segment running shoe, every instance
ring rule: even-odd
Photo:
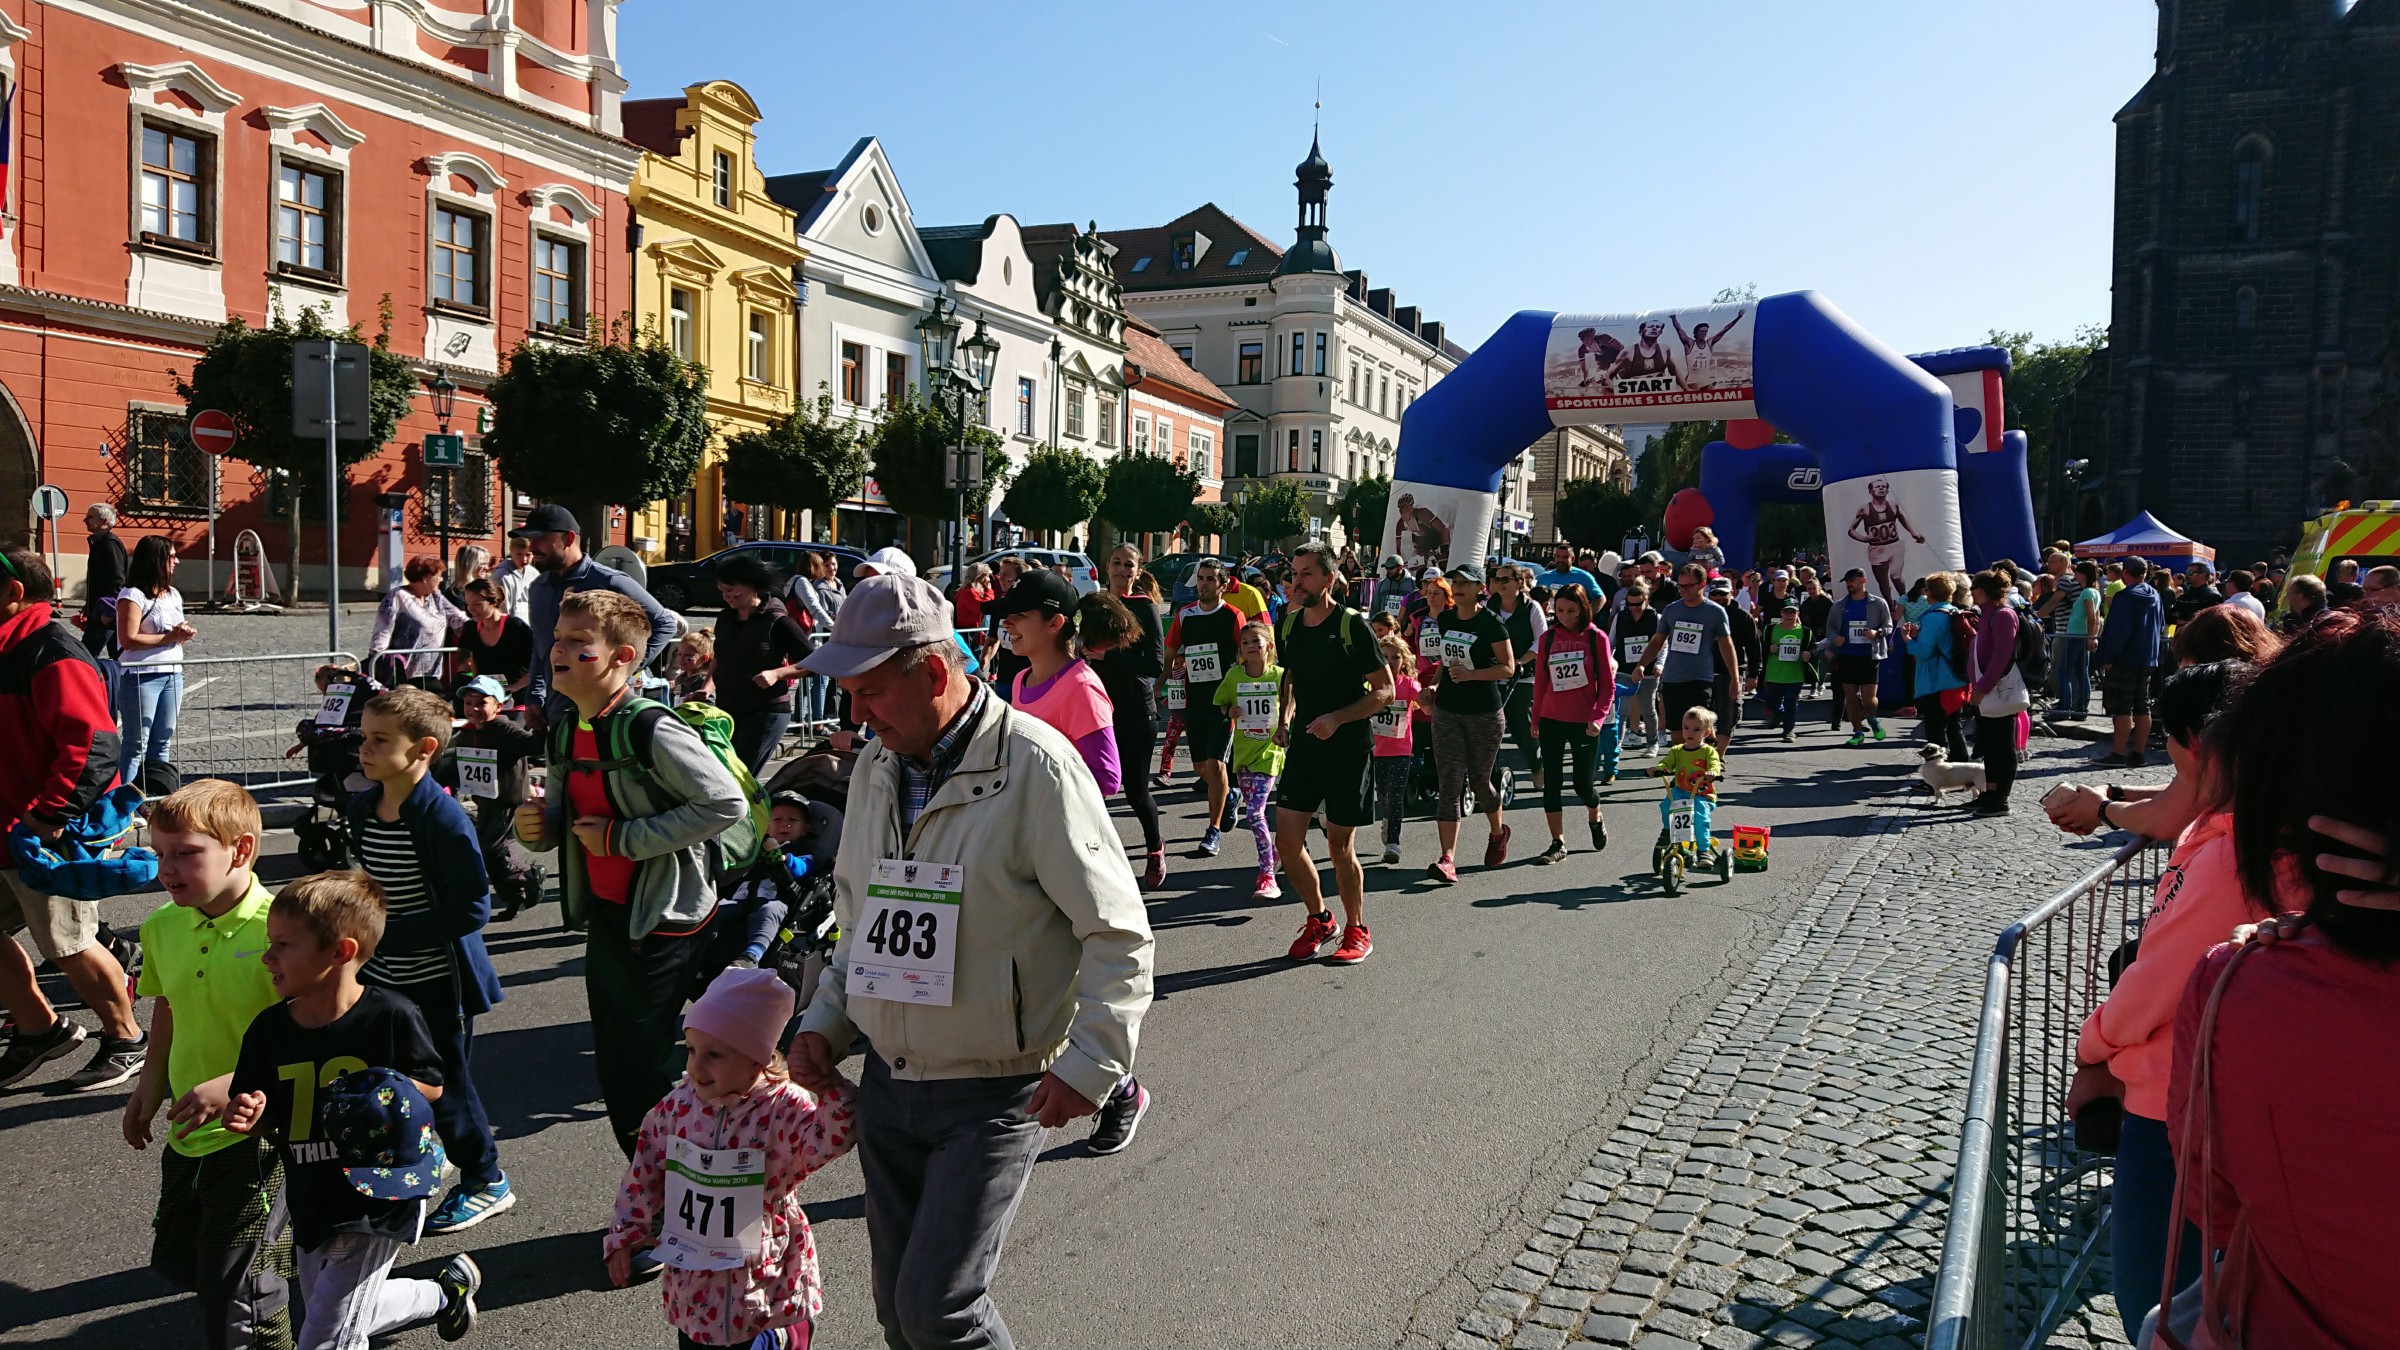
[[[1781,737],[1782,743],[1794,743],[1796,740],[1795,732],[1786,730],[1782,733]]]
[[[1281,897],[1282,891],[1272,871],[1262,870],[1258,875],[1254,889],[1254,897],[1261,899],[1276,899]]]
[[[1513,833],[1513,827],[1504,824],[1500,830],[1489,838],[1483,860],[1483,865],[1488,868],[1501,866],[1506,860],[1508,843]]]
[[[1446,884],[1456,884],[1459,878],[1453,856],[1444,853],[1429,866],[1429,875]]]
[[[427,1220],[423,1232],[429,1236],[441,1235],[470,1229],[514,1206],[517,1198],[504,1175],[487,1186],[458,1185]]]
[[[79,1024],[58,1016],[51,1030],[38,1036],[20,1032],[12,1037],[6,1051],[0,1054],[0,1088],[14,1087],[45,1064],[71,1054],[87,1040],[87,1033]]]
[[[1090,1152],[1096,1155],[1110,1155],[1121,1151],[1131,1143],[1152,1102],[1152,1095],[1135,1079],[1129,1085],[1130,1091],[1121,1090],[1110,1097],[1097,1114],[1096,1124],[1087,1141]]]
[[[1388,845],[1382,854],[1381,860],[1384,865],[1393,866],[1400,864],[1402,860],[1401,851],[1397,845]]]
[[[1612,785],[1616,782],[1618,775],[1613,769],[1602,773],[1599,779],[1600,785],[1605,786]]]
[[[2125,767],[2132,769],[2146,768],[2147,760],[2146,752],[2137,750],[2131,752],[2126,756]]]
[[[1141,879],[1140,887],[1144,891],[1153,891],[1162,887],[1166,876],[1165,855],[1163,850],[1152,850],[1147,855],[1147,865]]]
[[[1872,739],[1879,742],[1886,740],[1887,736],[1886,730],[1878,719],[1871,724]]]
[[[436,1275],[435,1282],[440,1288],[443,1302],[436,1318],[436,1325],[441,1339],[454,1342],[462,1339],[472,1331],[478,1318],[475,1297],[482,1283],[482,1273],[471,1256],[462,1253],[452,1257]]]
[[[69,1078],[65,1086],[72,1092],[89,1092],[119,1085],[140,1074],[146,1062],[148,1046],[147,1037],[131,1041],[120,1041],[103,1035],[97,1052],[88,1064]]]
[[[1204,831],[1198,846],[1199,853],[1203,856],[1213,857],[1218,855],[1221,845],[1221,830],[1213,824]]]
[[[1972,814],[1976,816],[1998,816],[2008,814],[2010,809],[2007,800],[2003,797],[1987,793],[1977,798],[1970,808]]]
[[[1288,951],[1291,960],[1302,961],[1314,959],[1324,944],[1336,938],[1338,930],[1330,911],[1326,910],[1308,916],[1297,938]]]
[[[1535,860],[1537,864],[1550,865],[1564,861],[1567,856],[1567,848],[1562,839],[1554,838],[1549,845]]]
[[[1359,963],[1372,953],[1373,946],[1368,928],[1361,923],[1348,927],[1344,930],[1338,947],[1329,959],[1332,964],[1350,965]]]
[[[2100,758],[2096,763],[2096,767],[2103,768],[2121,768],[2129,766],[2129,758],[2124,753],[2112,753]]]
[[[1867,737],[1864,732],[1855,732],[1845,742],[1845,747],[1858,747],[1864,745]]]
[[[1165,773],[1153,773],[1152,778],[1152,783],[1155,789],[1165,790],[1171,787],[1170,776]]]
[[[1595,819],[1589,822],[1589,831],[1593,850],[1604,850],[1607,846],[1608,840],[1607,829],[1604,819]]]

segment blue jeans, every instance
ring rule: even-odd
[[[1660,810],[1663,831],[1667,825],[1671,808],[1677,801],[1691,801],[1693,808],[1694,846],[1701,858],[1707,857],[1712,844],[1712,828],[1713,800],[1690,793],[1678,788],[1670,788],[1661,801]]]
[[[1783,683],[1762,682],[1760,687],[1769,722],[1780,724],[1781,731],[1787,735],[1795,732],[1802,686],[1798,683]]]
[[[1600,773],[1612,777],[1618,772],[1624,733],[1622,711],[1604,721],[1599,739]],[[1619,700],[1620,710],[1624,700]]]
[[[2091,655],[2086,638],[2078,636],[2064,636],[2056,639],[2059,648],[2055,662],[2058,699],[2064,713],[2078,716],[2087,714],[2092,692]]]
[[[2162,1286],[2176,1178],[2175,1162],[2165,1122],[2126,1112],[2122,1124],[2112,1190],[2110,1228],[2112,1246],[2113,1290],[2124,1326],[2138,1327],[2143,1317],[2157,1305]],[[2199,1275],[2202,1241],[2195,1226],[2186,1221],[2175,1286],[2181,1290]]]
[[[121,774],[129,779],[136,777],[142,761],[169,764],[184,681],[180,667],[148,671],[138,666],[123,670],[118,698],[121,727]]]

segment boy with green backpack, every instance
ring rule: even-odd
[[[680,1078],[680,1014],[697,963],[706,956],[717,899],[713,877],[755,859],[764,831],[766,803],[732,752],[724,720],[634,697],[630,693],[650,624],[639,604],[610,590],[577,591],[562,599],[548,660],[551,686],[573,703],[576,716],[553,725],[546,798],[525,803],[514,817],[519,840],[534,851],[558,847],[561,896],[567,914],[588,917],[586,976],[599,1084],[620,1148],[631,1157],[642,1118]]]

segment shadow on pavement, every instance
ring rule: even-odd
[[[7,1311],[1,1325],[13,1329],[161,1299],[173,1301],[132,1309],[102,1322],[85,1325],[63,1339],[46,1342],[55,1346],[92,1347],[175,1344],[185,1339],[172,1335],[176,1330],[195,1331],[194,1307],[162,1276],[143,1265],[42,1290],[31,1290],[0,1280],[0,1307]]]
[[[601,1234],[595,1231],[552,1234],[489,1248],[473,1248],[470,1252],[486,1278],[475,1300],[482,1310],[540,1302],[568,1294],[615,1291],[608,1280],[601,1256]],[[410,1278],[432,1278],[447,1258],[406,1262],[394,1272]]]
[[[1263,977],[1283,971],[1304,969],[1315,963],[1292,961],[1281,955],[1253,961],[1158,975],[1154,982],[1154,997],[1164,998],[1176,993]]]
[[[597,1080],[591,1065],[591,1029],[586,1022],[477,1034],[474,1046],[473,1068],[495,1131],[508,1143],[522,1141],[551,1126],[605,1118],[605,1110],[597,1101]]]

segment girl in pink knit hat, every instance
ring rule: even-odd
[[[790,1081],[779,1046],[794,1009],[793,991],[773,971],[739,968],[724,970],[685,1014],[686,1077],[644,1118],[603,1248],[612,1282],[629,1283],[636,1251],[651,1249],[664,1266],[663,1295],[667,1320],[687,1347],[752,1347],[766,1337],[781,1350],[807,1350],[813,1319],[822,1309],[816,1248],[796,1190],[808,1175],[851,1150],[855,1143],[852,1086],[846,1082],[820,1099]]]

